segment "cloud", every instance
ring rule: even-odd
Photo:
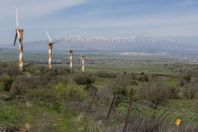
[[[54,36],[61,36],[69,34],[74,34],[92,36],[130,36],[139,34],[143,34],[155,36],[198,36],[198,7],[198,0],[168,0],[164,1],[154,0],[106,0],[16,0],[2,0],[0,7],[0,26],[1,24],[0,34],[1,38],[0,43],[5,41],[10,41],[15,28],[15,7],[18,3],[20,7],[19,11],[20,15],[20,24],[25,30],[25,39],[28,41],[33,40],[37,40],[45,38],[43,30],[46,29]]]
[[[86,1],[84,0],[18,0],[17,2],[12,0],[3,0],[5,1],[1,1],[0,10],[1,19],[2,18],[9,17],[13,17],[13,16],[15,13],[15,7],[17,4],[20,8],[20,15],[24,17],[38,17],[55,13],[64,9],[70,8],[77,5],[81,4]]]
[[[104,20],[91,21],[89,20],[81,21],[81,24],[77,23],[70,24],[73,25],[78,25],[82,27],[94,27],[98,28],[107,27],[132,27],[149,26],[167,25],[176,24],[186,24],[194,22],[198,23],[198,19],[197,15],[193,15],[191,16],[176,16],[178,17],[170,16],[153,16],[137,17],[133,17],[125,19],[123,18],[122,20],[113,18]]]
[[[196,0],[179,0],[178,2],[178,6],[182,6],[183,7],[188,6],[192,6],[198,3],[198,1]]]

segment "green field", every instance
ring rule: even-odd
[[[87,61],[101,62],[103,63],[87,63],[85,73],[81,73],[79,64],[75,63],[72,73],[68,68],[68,64],[53,64],[53,69],[49,71],[46,64],[29,64],[29,61],[26,61],[24,72],[20,73],[17,67],[17,63],[10,59],[10,62],[0,62],[0,128],[9,131],[18,131],[23,130],[48,132],[52,131],[63,132],[67,131],[71,132],[122,131],[124,124],[127,125],[128,131],[138,131],[143,132],[146,130],[167,132],[166,131],[174,132],[177,131],[196,131],[198,128],[198,76],[198,65],[178,62],[173,63],[165,59],[161,61],[152,58],[148,59],[132,58],[112,57],[108,55],[94,56],[96,55],[90,55]],[[180,126],[175,125],[176,119],[181,119],[182,122]],[[115,95],[115,101],[112,100]],[[39,58],[33,57],[35,60]]]

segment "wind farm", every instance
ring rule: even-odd
[[[49,1],[41,0],[28,1],[20,0],[13,2],[9,0],[3,2],[0,6],[0,24],[2,25],[0,29],[0,132],[119,132],[198,132],[198,56],[197,11],[198,2],[194,0],[190,1],[149,1],[143,0],[139,1],[119,0],[115,1],[95,0],[69,0]],[[13,47],[13,35],[15,32],[14,43]]]

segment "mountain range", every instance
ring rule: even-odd
[[[132,52],[151,53],[170,54],[192,55],[198,55],[198,43],[191,43],[180,41],[175,39],[163,38],[156,38],[152,37],[136,36],[138,37],[130,38],[131,39],[125,38],[118,38],[92,37],[88,38],[78,37],[70,37],[60,38],[62,41],[54,45],[54,52],[59,51],[67,50],[70,48],[74,50],[78,50],[85,51],[87,50],[92,51],[117,52]],[[40,41],[24,42],[24,50],[29,51],[46,51],[48,48],[47,44],[47,40],[42,40]],[[7,44],[5,45],[1,45],[4,49],[9,48],[14,48],[11,44]]]

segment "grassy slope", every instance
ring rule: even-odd
[[[50,107],[38,102],[31,101],[21,102],[11,102],[2,100],[10,93],[0,91],[0,123],[7,124],[13,124],[21,126],[21,128],[24,127],[25,123],[29,123],[33,126],[37,126],[44,131],[50,131],[48,129],[59,131],[87,131],[88,127],[88,123],[94,123],[87,115],[83,115],[83,119],[81,113],[75,113],[70,111],[66,108],[64,108],[64,112],[59,112]],[[175,112],[170,117],[171,122],[175,123],[174,122],[176,118],[181,118],[185,123],[187,122],[198,123],[198,108],[196,107],[198,103],[194,100],[183,100],[179,99],[177,100],[169,100],[161,105],[163,108],[167,108]],[[174,73],[168,69],[165,69],[163,65],[159,64],[160,65],[150,64],[149,65],[143,64],[137,64],[132,67],[125,68],[106,66],[91,66],[87,67],[87,71],[96,72],[94,71],[102,70],[112,72],[140,72],[145,71],[143,72],[147,73],[173,74]],[[94,84],[99,88],[103,88],[111,79],[101,78],[97,77]],[[178,86],[178,80],[173,79],[168,81],[167,80],[167,84],[171,86]],[[149,107],[144,107],[140,106],[139,109],[145,110],[145,115],[154,111],[148,108]],[[118,108],[118,109],[122,110],[122,107]]]

